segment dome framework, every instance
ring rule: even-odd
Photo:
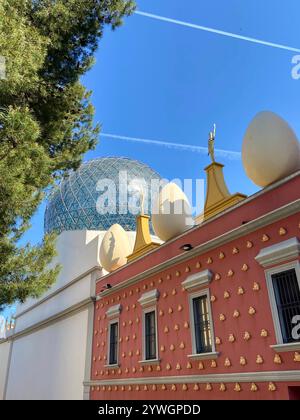
[[[72,172],[52,193],[46,208],[44,222],[45,233],[55,232],[60,233],[63,231],[76,230],[99,230],[106,231],[114,224],[118,223],[127,231],[134,231],[136,223],[136,215],[131,212],[129,208],[121,208],[120,203],[120,184],[123,180],[123,173],[127,175],[127,188],[135,180],[143,180],[146,186],[144,199],[145,207],[150,214],[152,206],[151,181],[160,181],[161,177],[153,170],[148,166],[138,161],[119,157],[106,157],[91,160],[82,164],[77,170]],[[115,200],[116,204],[115,211],[106,213],[102,211],[105,204],[99,210],[99,198],[104,192],[108,200]],[[110,193],[110,189],[104,190],[97,185],[105,180],[115,183],[115,189]],[[128,196],[132,198],[135,193],[129,189]]]

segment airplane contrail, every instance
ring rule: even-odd
[[[266,46],[290,51],[300,53],[300,49],[280,44],[270,42],[250,37],[244,36],[234,33],[224,31],[213,28],[208,27],[195,24],[162,16],[154,14],[141,11],[135,11],[134,13],[138,15],[154,19],[187,27],[216,34],[241,40],[248,42],[262,45]]]
[[[170,149],[179,150],[197,153],[206,154],[208,153],[208,147],[190,145],[186,144],[162,141],[142,138],[130,137],[121,135],[106,133],[101,133],[100,136],[118,141],[124,141],[142,143],[150,145],[153,145],[161,147],[165,147]],[[227,158],[231,160],[239,160],[241,157],[241,153],[239,152],[227,150],[219,149],[215,149],[215,154],[221,157]]]

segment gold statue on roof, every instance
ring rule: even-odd
[[[216,128],[216,124],[214,124],[213,131],[212,130],[209,134],[208,147],[208,154],[211,158],[212,162],[215,162],[215,146]]]

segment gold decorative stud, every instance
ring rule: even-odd
[[[260,290],[260,286],[259,283],[255,282],[253,284],[253,291],[259,291]]]
[[[221,275],[218,273],[216,273],[214,277],[215,280],[220,280],[221,279]]]
[[[230,295],[229,291],[224,291],[224,299],[226,299],[230,298]]]
[[[130,336],[126,336],[125,339],[127,342],[128,342],[130,338],[128,337]]]
[[[245,341],[249,341],[251,338],[251,334],[247,331],[245,331],[244,336],[245,337],[243,337]]]
[[[138,324],[140,321],[139,317],[136,318],[136,323]]]
[[[133,294],[133,290],[130,290],[129,295],[132,296]]]
[[[140,390],[140,386],[138,385],[137,384],[135,390],[138,391]]]
[[[262,242],[266,242],[269,241],[270,237],[266,234],[265,233],[262,237]]]
[[[176,370],[181,370],[181,366],[178,362],[176,365]]]
[[[199,389],[199,388],[198,384],[195,384],[193,388],[194,391],[198,391]]]
[[[158,280],[158,283],[161,284],[163,283],[163,278],[160,277]]]
[[[221,322],[222,321],[225,321],[226,319],[225,315],[224,314],[220,314],[219,318]]]
[[[170,314],[174,313],[173,312],[173,308],[171,307],[169,307],[168,312]]]
[[[143,391],[148,391],[148,386],[146,385],[144,385],[143,389],[145,390]]]
[[[146,290],[148,286],[146,285],[148,284],[144,284],[143,286],[143,290]]]
[[[166,390],[166,385],[164,384],[162,384],[161,388],[162,390]]]
[[[237,310],[234,310],[233,316],[234,318],[238,318],[240,315],[240,314],[239,310],[235,309]]]
[[[188,389],[188,386],[185,384],[182,385],[182,390],[185,391],[189,390]]]
[[[263,359],[261,355],[257,355],[256,360],[256,364],[263,364]]]
[[[186,274],[187,273],[191,271],[189,266],[188,265],[185,269]]]
[[[130,356],[128,357],[132,357],[133,354],[132,351],[129,351],[128,355]]]
[[[133,373],[136,373],[136,367],[133,367],[132,370]]]
[[[167,370],[171,370],[171,365],[168,363],[167,362],[166,369]]]
[[[279,230],[279,232],[278,232],[280,236],[283,236],[287,234],[287,230],[283,227],[282,226]]]
[[[204,366],[203,362],[200,361],[198,365],[198,369],[200,370],[204,370]]]
[[[177,308],[178,312],[181,312],[183,310],[183,306],[179,304]]]
[[[126,357],[126,353],[124,351],[122,354],[123,359],[124,358]]]
[[[234,247],[232,251],[233,256],[234,255],[239,253],[239,249],[236,247]]]
[[[201,263],[199,262],[196,263],[196,267],[197,269],[201,268]]]
[[[226,358],[224,364],[225,367],[230,367],[231,366],[231,362],[229,358]]]
[[[164,311],[162,310],[159,311],[159,316],[163,316],[164,315]]]
[[[268,337],[268,331],[266,329],[262,329],[260,334],[262,338],[263,337],[265,338]]]
[[[220,345],[221,343],[221,339],[218,337],[216,337],[215,340],[216,345]]]
[[[170,280],[171,279],[171,275],[169,274],[166,276],[167,280]]]
[[[156,391],[157,388],[155,384],[152,385],[152,390],[155,391]]]
[[[161,366],[159,365],[156,366],[156,371],[161,371]]]
[[[247,363],[246,359],[244,358],[246,357],[241,356],[240,358],[240,362],[239,362],[241,366],[245,366]]]
[[[140,350],[138,348],[136,351],[136,355],[139,356],[140,354]]]
[[[189,324],[186,320],[184,323],[184,328],[188,329],[189,328]]]
[[[234,391],[236,392],[240,392],[241,391],[241,387],[239,383],[235,383]]]
[[[173,296],[177,294],[177,290],[175,288],[174,290],[173,288],[172,293]]]
[[[217,364],[215,360],[212,360],[211,363],[211,368],[216,368],[217,366]]]
[[[153,369],[151,365],[148,366],[148,371],[151,372],[152,372]]]
[[[282,362],[282,360],[279,354],[275,354],[274,359],[274,363],[279,364],[283,363]]]
[[[161,352],[164,352],[165,350],[165,346],[163,345],[162,344],[160,348]]]
[[[139,370],[140,372],[144,372],[144,367],[142,366],[140,366]]]
[[[173,351],[175,350],[175,348],[174,344],[171,344],[170,346],[170,350]]]
[[[247,241],[246,246],[248,249],[249,249],[253,247],[253,242],[249,241]]]
[[[294,362],[300,362],[300,353],[299,352],[295,352],[294,355],[294,360],[293,358]]]
[[[207,264],[212,264],[213,262],[213,260],[210,256],[207,260]]]
[[[176,271],[176,277],[180,277],[181,273],[180,271]]]
[[[250,307],[248,311],[249,315],[254,315],[256,312],[255,308],[251,306]]]
[[[228,340],[231,344],[232,343],[235,342],[235,338],[234,334],[230,334]]]
[[[172,384],[171,389],[172,391],[176,391],[177,389],[177,388],[175,384]]]
[[[251,392],[255,392],[258,391],[258,386],[254,383],[252,383],[250,389]]]
[[[238,289],[237,294],[240,295],[244,295],[245,291],[243,287],[240,286]]]
[[[167,291],[166,293],[165,291],[162,296],[164,298],[166,298],[168,295]]]
[[[166,333],[170,332],[169,331],[169,327],[167,326],[165,326],[164,331]]]
[[[212,389],[212,387],[210,383],[207,383],[205,389],[207,391],[211,391]]]
[[[272,382],[270,382],[268,388],[268,390],[272,392],[276,391],[276,385]]]
[[[242,272],[243,270],[245,272],[249,270],[249,266],[247,264],[243,264],[242,268]]]
[[[235,272],[231,269],[230,269],[227,274],[228,277],[233,277],[234,273]]]
[[[211,295],[210,301],[213,302],[217,301],[216,300],[216,296],[215,295]]]
[[[132,339],[135,340],[137,337],[135,333],[132,335]]]
[[[132,309],[136,309],[136,304],[132,304]]]
[[[154,282],[152,280],[150,283],[150,287],[153,287],[154,286]]]
[[[133,323],[133,321],[131,320],[129,320],[128,324],[131,326]]]
[[[129,373],[129,370],[127,366],[125,369],[125,373]]]
[[[118,369],[118,372],[117,372],[120,376],[122,373],[122,369]]]
[[[187,369],[191,369],[192,367],[192,365],[189,361],[187,364]]]
[[[140,292],[140,288],[138,286],[136,289],[136,293],[139,293]]]
[[[221,383],[220,386],[220,388],[219,388],[221,392],[225,392],[226,390],[226,385],[223,383]]]
[[[184,349],[185,347],[185,343],[183,342],[181,342],[179,346],[180,349]]]
[[[224,252],[220,252],[219,255],[219,259],[224,259],[225,257],[225,256]]]
[[[180,327],[179,324],[175,324],[174,326],[174,330],[177,331],[179,331]]]

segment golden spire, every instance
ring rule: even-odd
[[[214,129],[209,133],[208,149],[208,153],[211,157],[212,163],[205,168],[207,179],[207,186],[206,199],[204,209],[204,214],[200,214],[196,219],[196,222],[200,223],[205,220],[215,215],[236,204],[247,197],[241,193],[230,194],[225,181],[223,171],[224,165],[215,161],[214,147],[216,132],[216,126],[214,123]]]
[[[160,244],[152,241],[150,233],[149,220],[150,222],[150,216],[144,214],[144,207],[145,195],[142,186],[137,186],[136,191],[140,193],[141,213],[136,219],[136,238],[134,248],[132,254],[127,257],[127,262],[131,262],[133,260],[158,247]]]

